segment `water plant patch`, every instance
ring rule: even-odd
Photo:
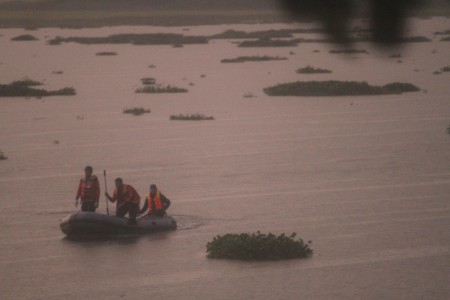
[[[365,95],[376,95],[399,94],[406,92],[413,92],[420,91],[420,89],[414,85],[409,83],[401,83],[397,82],[388,84],[381,86],[374,86],[370,85],[366,82],[344,81],[335,81],[331,80],[329,81],[299,81],[295,82],[278,84],[270,87],[264,88],[265,93],[270,96],[342,96]]]
[[[32,87],[42,85],[42,83],[26,78],[22,80],[15,81],[9,84],[0,84],[0,97],[43,97],[47,96],[70,95],[75,95],[76,93],[75,89],[71,87],[68,87],[53,91],[49,91],[42,89],[37,89]]]
[[[137,107],[133,108],[127,108],[123,109],[123,113],[127,114],[131,114],[137,116],[141,115],[145,113],[149,113],[151,112],[150,109],[146,109],[142,107]]]
[[[146,86],[136,89],[135,93],[185,93],[189,91],[185,88],[181,88],[169,85],[165,86],[157,85],[146,85]]]
[[[302,74],[319,74],[328,73],[332,73],[332,71],[326,69],[316,68],[313,67],[308,65],[309,66],[307,66],[303,68],[299,68],[297,71],[297,73]]]
[[[251,234],[247,233],[235,234],[229,233],[222,236],[219,235],[213,238],[213,240],[207,243],[206,248],[208,258],[219,258],[243,260],[275,260],[301,258],[307,258],[313,256],[313,251],[310,246],[312,241],[305,242],[301,239],[295,239],[296,233],[287,236],[283,233],[278,236],[271,233],[265,234],[258,231]]]
[[[208,120],[212,120],[216,119],[212,116],[206,116],[202,114],[196,113],[194,114],[186,114],[172,115],[170,116],[170,120],[178,120],[193,121]]]
[[[265,61],[282,60],[286,60],[288,59],[284,57],[274,56],[276,57],[270,56],[240,56],[240,57],[228,59],[222,59],[221,62],[224,63],[235,63],[252,62]]]

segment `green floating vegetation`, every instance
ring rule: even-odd
[[[238,44],[239,47],[293,47],[298,45],[298,41],[296,40],[285,40],[266,38],[259,38],[261,39],[250,41],[244,41]]]
[[[231,29],[219,34],[213,35],[209,37],[212,39],[253,39],[258,38],[256,39],[263,38],[289,38],[293,37],[291,32],[288,30],[273,30],[257,31],[251,32],[239,31]]]
[[[448,66],[441,68],[440,71],[443,72],[450,72],[450,66]]]
[[[223,236],[217,235],[212,241],[207,243],[206,248],[207,256],[211,258],[221,258],[243,260],[275,260],[301,258],[307,258],[313,256],[313,251],[310,247],[311,241],[306,243],[301,239],[295,240],[296,234],[292,233],[289,237],[284,234],[277,236],[271,233],[267,234],[263,234],[258,231],[256,233],[226,234]]]
[[[420,89],[412,84],[395,82],[381,86],[371,86],[366,82],[344,81],[314,81],[302,82],[298,81],[296,82],[279,84],[264,89],[265,93],[270,96],[343,96],[366,95],[376,95],[399,94],[406,92],[411,92],[420,91]]]
[[[7,159],[7,155],[6,157],[1,149],[0,152],[0,160],[6,160]]]
[[[67,38],[57,37],[47,42],[51,45],[59,45],[59,44],[71,42],[83,44],[122,44],[145,45],[173,45],[196,44],[207,44],[208,40],[207,37],[197,36],[185,36],[180,34],[164,33],[152,33],[150,34],[117,34],[104,37],[69,37]]]
[[[26,78],[25,79],[13,82],[9,84],[0,84],[0,97],[43,97],[48,96],[71,95],[75,95],[76,93],[75,89],[71,87],[67,87],[62,89],[53,91],[49,91],[42,89],[36,89],[31,87],[34,86],[42,85],[42,83]]]
[[[99,52],[95,54],[98,56],[116,56],[117,54],[117,52],[111,51],[105,51],[103,52]]]
[[[169,85],[165,86],[157,85],[158,86],[152,85],[148,85],[143,87],[136,89],[135,93],[184,93],[189,91],[185,88],[181,88]]]
[[[134,108],[127,108],[123,109],[123,113],[128,114],[132,114],[136,116],[137,116],[141,115],[145,113],[149,113],[151,112],[150,109],[146,109],[142,107],[136,107]]]
[[[252,62],[263,61],[282,60],[286,60],[287,58],[282,57],[260,56],[243,56],[239,57],[230,59],[224,59],[220,61],[223,63],[237,63]]]
[[[239,63],[248,62],[265,61],[282,60],[286,60],[288,59],[284,57],[274,56],[276,57],[270,56],[240,56],[240,57],[229,59],[224,59],[220,61],[223,63]]]
[[[213,35],[208,38],[212,39],[251,39],[284,38],[292,38],[294,33],[323,33],[325,29],[317,28],[310,28],[308,29],[292,29],[268,30],[248,32],[235,30],[231,29],[219,34]]]
[[[329,53],[334,54],[352,54],[361,53],[368,54],[368,52],[364,49],[343,49],[341,50],[330,50]]]
[[[176,115],[172,115],[170,116],[170,120],[184,120],[191,121],[208,120],[212,120],[216,119],[212,116],[206,116],[202,114],[196,113],[194,114],[187,114],[183,115],[183,114]]]
[[[20,35],[10,39],[13,41],[36,41],[39,39],[34,36],[29,34],[23,34],[25,35]]]
[[[146,77],[147,78],[142,78],[141,81],[142,84],[147,85],[151,85],[156,84],[156,80],[154,78]]]
[[[301,68],[297,70],[297,73],[302,74],[315,74],[328,73],[332,73],[332,71],[326,69],[316,68],[312,67],[308,65],[307,67]]]

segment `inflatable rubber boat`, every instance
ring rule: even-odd
[[[69,236],[98,235],[103,236],[130,234],[146,234],[161,231],[174,230],[178,227],[175,219],[167,215],[163,217],[160,217],[145,215],[137,219],[137,225],[129,224],[127,218],[122,218],[111,215],[108,215],[91,212],[77,212],[60,219],[60,227],[63,233]]]

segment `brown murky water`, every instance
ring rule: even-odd
[[[45,82],[44,88],[53,90],[72,85],[77,91],[77,96],[36,99],[0,98],[0,148],[9,159],[0,161],[0,292],[2,299],[375,299],[448,299],[450,295],[450,136],[445,133],[450,121],[449,74],[432,75],[434,71],[449,65],[450,42],[441,42],[432,32],[450,29],[450,18],[414,19],[413,35],[425,35],[433,40],[427,43],[415,43],[391,52],[381,52],[365,44],[356,45],[370,53],[339,57],[328,52],[333,46],[322,44],[304,44],[291,48],[239,48],[229,40],[215,40],[206,45],[194,45],[176,48],[170,46],[84,45],[70,43],[58,46],[47,45],[46,41],[57,36],[104,36],[113,33],[153,32],[173,32],[193,34],[219,33],[227,29],[257,30],[283,28],[288,25],[248,25],[202,26],[189,28],[125,27],[76,30],[64,29],[41,29],[29,32],[19,29],[0,29],[0,83],[6,83],[26,77]],[[73,241],[65,239],[58,226],[60,218],[75,211],[73,201],[78,181],[86,164],[92,164],[103,185],[102,170],[107,169],[110,190],[115,176],[120,176],[144,195],[150,182],[157,183],[172,202],[171,213],[179,221],[180,231],[152,235],[106,240]],[[275,262],[243,262],[206,259],[204,245],[216,235],[231,232],[294,232],[313,243],[314,257],[310,259]],[[365,80],[373,85],[398,81],[414,83],[424,91],[400,95],[361,97],[268,97],[261,91],[265,87],[292,80]],[[181,94],[134,94],[143,77],[154,77],[158,83],[187,88],[190,92]],[[220,60],[245,55],[279,55],[289,60],[224,65]],[[169,121],[170,114],[201,113],[214,116],[214,121],[191,122]],[[307,65],[333,70],[332,74],[310,75],[295,74],[297,69]],[[121,113],[126,106],[150,108],[152,113],[137,117]],[[35,42],[12,42],[11,37],[27,33],[39,37]],[[116,51],[118,56],[95,56],[100,51]],[[396,52],[402,53],[401,59],[387,57]],[[98,211],[106,211],[103,197]],[[247,92],[257,97],[244,98]]]

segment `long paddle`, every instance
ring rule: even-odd
[[[105,194],[107,191],[107,185],[106,174],[106,170],[103,171],[104,175],[105,189]],[[109,215],[108,200],[106,196],[105,195],[106,207],[107,215]]]

